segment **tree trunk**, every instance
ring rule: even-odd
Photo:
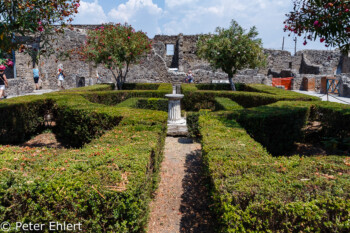
[[[230,75],[228,76],[231,88],[232,91],[236,91],[235,85],[233,81],[233,77],[234,76]]]

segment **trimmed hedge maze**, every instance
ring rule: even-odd
[[[189,110],[196,111],[203,106],[209,110],[188,113],[187,117],[192,135],[200,137],[202,145],[203,157],[207,173],[211,181],[211,195],[213,199],[213,209],[218,217],[219,232],[350,232],[350,159],[349,155],[350,145],[344,146],[342,155],[316,156],[304,156],[300,155],[288,156],[282,156],[294,147],[295,143],[305,140],[305,127],[309,122],[318,121],[322,127],[317,132],[317,138],[324,138],[331,137],[339,142],[350,139],[350,106],[341,104],[323,102],[299,94],[260,85],[239,85],[240,92],[230,93],[223,91],[218,91],[218,85],[210,88],[206,91],[195,86],[183,85],[183,92],[190,98],[184,100],[184,104]],[[223,90],[228,89],[223,85]]]
[[[94,92],[109,87],[104,85],[94,88],[90,87],[39,96],[29,96],[11,99],[0,103],[1,132],[0,137],[1,144],[13,144],[22,142],[43,129],[45,112],[51,112],[57,125],[53,129],[58,139],[70,148],[64,149],[40,148],[26,148],[15,146],[0,146],[0,174],[1,178],[0,187],[0,221],[31,223],[43,223],[47,225],[53,221],[75,223],[82,223],[84,231],[95,232],[143,232],[148,219],[149,204],[152,194],[157,186],[159,166],[162,159],[166,130],[167,113],[163,111],[110,106],[90,102],[86,97],[88,92]]]
[[[102,84],[94,86],[74,89],[37,96],[20,97],[0,102],[0,155],[0,222],[32,222],[47,223],[51,221],[68,222],[81,222],[84,230],[91,232],[145,232],[150,201],[159,179],[158,175],[166,135],[167,101],[164,96],[172,91],[171,84],[126,84],[123,91],[115,91],[112,84]],[[229,85],[185,84],[180,88],[185,96],[182,102],[191,134],[201,140],[205,170],[211,182],[212,209],[217,216],[219,232],[350,232],[350,164],[348,140],[350,136],[350,107],[346,105],[321,102],[316,98],[261,85],[251,85],[237,84],[237,92],[229,92]],[[304,128],[311,122],[318,122],[322,126],[314,133],[316,138],[332,142],[344,154],[324,156],[284,156],[286,151],[293,151],[295,143],[307,140]],[[52,129],[59,141],[66,145],[66,149],[40,148],[30,148],[15,146],[45,129],[45,117],[49,112],[57,125]]]

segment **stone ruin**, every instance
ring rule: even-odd
[[[272,78],[285,77],[294,77],[292,84],[292,90],[304,90],[320,92],[324,91],[324,79],[334,77],[340,80],[340,95],[350,97],[350,57],[336,50],[303,50],[298,52],[294,56],[288,51],[265,49],[268,58],[267,67],[259,69],[248,69],[239,71],[233,81],[249,84],[258,83],[272,85]],[[150,54],[141,59],[140,63],[131,66],[126,82],[145,83],[158,83],[163,82],[180,83],[184,81],[188,71],[192,70],[195,83],[223,83],[228,82],[227,75],[219,70],[213,70],[208,62],[198,58],[196,54],[196,46],[199,35],[186,35],[181,34],[173,36],[157,35],[153,39],[153,48]],[[112,72],[102,66],[96,67],[79,59],[76,55],[72,55],[67,59],[62,59],[58,56],[54,55],[48,58],[44,58],[39,61],[39,68],[43,77],[42,84],[43,89],[57,89],[57,73],[58,67],[63,67],[66,73],[65,88],[71,88],[92,85],[97,82],[96,73],[100,76],[101,82],[115,82]],[[34,85],[32,71],[33,64],[30,56],[16,52],[16,77],[14,78],[14,71],[8,70],[10,88],[7,95],[20,95],[34,91]],[[100,25],[74,25],[74,30],[67,30],[63,36],[56,36],[56,42],[55,49],[61,52],[80,47],[85,42],[87,29],[94,29]]]

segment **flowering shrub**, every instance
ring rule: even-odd
[[[121,89],[123,84],[125,81],[130,65],[137,62],[142,56],[150,51],[152,47],[151,41],[149,39],[143,31],[135,31],[132,26],[127,24],[123,25],[119,24],[108,24],[97,28],[88,32],[87,40],[81,53],[82,56],[85,60],[92,61],[96,64],[103,64],[107,68],[111,70],[117,82],[118,89]],[[113,70],[117,70],[117,75],[114,74]]]
[[[0,37],[1,41],[0,46],[0,58],[2,63],[7,62],[3,58],[6,53],[11,53],[11,50],[15,50],[19,49],[20,52],[31,52],[30,50],[34,50],[44,53],[48,49],[32,48],[25,46],[26,41],[18,37],[31,36],[34,38],[40,37],[41,45],[46,48],[50,48],[50,40],[49,35],[53,32],[54,25],[58,25],[65,26],[72,22],[74,14],[78,13],[78,9],[80,0],[55,0],[49,1],[27,0],[3,0],[0,5],[0,15],[1,19],[0,26]],[[64,30],[55,28],[55,32],[61,32]]]
[[[350,20],[350,5],[349,1],[343,0],[334,1],[322,0],[296,0],[294,3],[294,10],[286,15],[287,19],[284,23],[286,24],[284,30],[299,36],[304,36],[304,45],[306,45],[308,40],[315,40],[319,37],[321,43],[325,42],[325,46],[339,46],[344,51],[349,51],[350,47],[349,39],[350,33],[350,26],[348,23]]]

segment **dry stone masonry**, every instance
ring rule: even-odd
[[[272,78],[285,77],[294,77],[292,89],[322,92],[322,80],[326,77],[336,77],[341,80],[341,95],[350,97],[349,88],[349,75],[345,74],[350,72],[350,59],[348,54],[344,55],[337,50],[333,51],[305,50],[297,52],[294,57],[289,51],[265,49],[268,60],[266,68],[251,70],[242,70],[235,76],[235,82],[250,83],[272,84]],[[156,35],[153,39],[153,50],[138,63],[132,66],[127,78],[127,82],[148,83],[170,82],[175,84],[183,82],[189,69],[194,74],[194,83],[222,83],[227,82],[227,75],[220,70],[213,70],[208,63],[196,56],[196,44],[200,35],[186,35],[181,34],[172,36],[162,35]],[[64,69],[66,76],[64,87],[69,88],[92,85],[98,82],[115,82],[112,72],[102,66],[96,67],[79,59],[76,55],[70,55],[67,60],[58,55],[70,50],[82,46],[86,38],[87,29],[94,29],[100,25],[74,25],[74,30],[66,30],[65,34],[54,38],[56,42],[55,48],[58,53],[48,58],[42,58],[39,63],[39,68],[43,77],[42,82],[43,89],[58,89],[57,82],[57,73],[59,66]],[[16,52],[16,77],[10,79],[8,95],[19,95],[32,92],[34,88],[32,70],[33,66],[31,56]],[[8,77],[14,77],[13,71],[8,70]],[[96,79],[98,73],[100,80]]]

